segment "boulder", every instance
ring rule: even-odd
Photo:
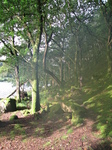
[[[15,111],[16,109],[16,100],[11,98],[5,98],[7,99],[0,100],[0,112],[2,113]]]

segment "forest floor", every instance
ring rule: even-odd
[[[0,116],[0,150],[110,150],[112,149],[111,144],[105,143],[104,139],[99,138],[100,132],[98,131],[93,130],[93,126],[95,122],[92,117],[95,115],[91,112],[89,113],[87,118],[85,119],[83,124],[82,124],[78,127],[73,126],[70,119],[66,119],[64,113],[58,114],[56,114],[51,120],[47,114],[47,113],[43,114],[38,118],[37,118],[33,115],[23,116],[22,112],[21,111],[17,111],[15,112],[11,112],[5,113]],[[19,118],[17,120],[9,121],[9,119],[12,114],[16,114]]]

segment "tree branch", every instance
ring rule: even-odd
[[[17,90],[16,88],[8,97],[7,95],[7,98],[11,97]],[[20,87],[26,83],[29,81],[25,81],[25,82],[20,84]]]
[[[47,34],[45,33],[45,51],[44,51],[44,57],[43,57],[43,67],[45,72],[48,74],[56,81],[59,86],[61,83],[61,81],[50,71],[46,67],[46,58],[47,58],[47,52],[48,52],[48,44],[49,43],[52,37],[52,35],[50,35],[49,40],[47,40]],[[52,33],[51,34],[52,34]]]

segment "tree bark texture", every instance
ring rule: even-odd
[[[22,101],[20,99],[20,86],[19,73],[19,66],[17,64],[15,67],[15,73],[16,83],[16,87],[17,99],[18,101]]]
[[[33,114],[38,111],[40,110],[40,103],[39,90],[39,86],[38,71],[38,53],[36,49],[34,49],[33,52],[34,53],[33,56],[33,64],[32,77],[33,77],[32,82],[32,114]]]
[[[108,36],[107,49],[107,54],[108,68],[108,73],[111,74],[112,72],[112,27],[110,25],[109,28],[109,32]]]

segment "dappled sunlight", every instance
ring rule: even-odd
[[[91,111],[93,111],[94,114],[96,114],[95,121],[95,123],[93,127],[93,130],[100,130],[101,134],[100,136],[104,138],[109,137],[111,137],[112,135],[112,125],[111,127],[112,121],[112,112],[111,114],[112,106],[112,92],[110,88],[112,86],[108,86],[106,89],[105,91],[105,89],[99,93],[91,97],[84,102],[84,106],[86,107],[88,112]]]
[[[18,120],[1,122],[0,133],[0,141],[3,142],[3,139],[11,139],[13,142],[14,143],[18,141],[18,143],[22,142],[22,146],[25,147],[25,144],[28,148],[28,143],[32,141],[34,147],[37,145],[35,144],[40,144],[40,149],[43,148],[49,149],[50,147],[55,145],[56,149],[61,148],[61,146],[71,148],[75,146],[76,148],[81,146],[82,144],[82,147],[87,147],[92,145],[92,144],[100,142],[97,138],[99,134],[99,132],[94,131],[93,133],[92,128],[94,121],[91,119],[84,119],[82,123],[78,124],[78,123],[75,125],[71,123],[71,119],[68,119],[64,116],[66,116],[64,112],[60,112],[58,113],[56,108],[56,112],[54,114],[49,116],[49,113],[42,114],[39,118],[35,115],[30,115],[26,117],[20,118]],[[19,147],[18,145],[15,146]],[[54,107],[53,110],[55,110]],[[4,129],[5,131],[5,132],[3,131]],[[96,135],[96,137],[93,136]],[[77,119],[77,114],[76,117]]]

